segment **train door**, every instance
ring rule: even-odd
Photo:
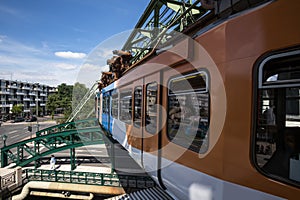
[[[133,90],[133,96],[132,94],[133,100],[133,116],[132,114],[133,123],[131,131],[130,136],[127,141],[131,144],[132,148],[132,155],[141,167],[142,165],[142,158],[143,152],[142,147],[143,127],[143,123],[142,119],[143,113],[143,106],[144,104],[143,99],[144,93],[143,95],[144,88],[143,90],[144,81],[145,80],[141,79],[134,82],[132,86]]]
[[[102,100],[103,96],[102,98],[102,93],[98,92],[100,93],[97,93],[97,98],[95,99],[97,99],[96,103],[96,107],[97,117],[100,124],[102,124]]]
[[[186,72],[187,67],[182,67],[174,70],[165,71],[163,77],[163,85],[168,86],[163,88],[163,100],[162,105],[166,108],[166,112],[162,112],[168,116],[166,116],[165,125],[162,130],[161,139],[161,155],[163,159],[161,159],[161,177],[166,188],[175,191],[185,191],[184,193],[188,194],[188,189],[191,183],[201,180],[197,175],[195,170],[191,170],[187,167],[194,168],[199,166],[199,155],[205,153],[208,148],[209,107],[208,72],[204,70]],[[188,197],[181,196],[182,200]],[[189,173],[189,178],[186,177]],[[174,184],[179,182],[181,184]]]
[[[160,124],[159,113],[161,112],[160,108],[161,108],[160,104],[161,100],[160,95],[160,73],[155,73],[151,75],[144,78],[144,101],[143,124],[144,122],[143,129],[143,138],[142,142],[143,150],[143,163],[144,169],[154,177],[158,177],[158,173],[157,173],[159,161],[158,149],[160,129]]]
[[[103,93],[102,106],[102,124],[104,128],[108,131],[110,131],[110,92],[105,92],[107,93]]]

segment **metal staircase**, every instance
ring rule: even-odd
[[[67,122],[71,122],[77,115],[88,101],[91,97],[96,95],[96,91],[98,90],[98,83],[95,83],[85,95],[81,100],[79,104],[75,107],[69,117],[66,121]]]
[[[75,148],[78,147],[96,144],[104,144],[104,133],[98,123],[97,118],[93,118],[91,119],[81,120],[77,122],[71,122],[50,127],[37,132],[35,137],[31,139],[26,140],[1,148],[1,167],[5,167],[10,164],[13,163],[18,166],[25,166],[34,161],[37,168],[39,165],[39,159],[45,156],[53,154],[53,153],[65,150],[70,149],[71,164],[71,168],[74,169],[75,167]]]

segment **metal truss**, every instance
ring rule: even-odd
[[[186,28],[200,19],[200,18],[212,11],[204,9],[201,5],[200,0],[152,0],[146,9],[144,13],[138,22],[135,28],[124,45],[122,50],[131,52],[133,56],[132,64],[133,64],[140,60],[154,49],[158,47],[162,48],[164,45],[174,37],[176,32],[182,32]]]

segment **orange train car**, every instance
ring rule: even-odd
[[[176,199],[198,199],[202,197],[210,199],[299,199],[300,193],[300,25],[300,3],[295,0],[276,0],[272,1],[257,1],[253,6],[238,8],[232,13],[233,7],[222,12],[209,12],[201,22],[196,22],[183,32],[184,36],[173,39],[167,49],[157,50],[137,62],[120,78],[101,90],[101,103],[96,103],[99,107],[101,124],[116,140],[126,148],[139,165],[145,169],[161,187]],[[217,1],[220,10],[222,1]]]

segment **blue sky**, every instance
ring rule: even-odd
[[[77,81],[78,74],[82,73],[83,65],[89,62],[86,61],[95,49],[99,48],[104,43],[109,43],[109,39],[115,41],[114,36],[134,28],[137,22],[150,1],[151,0],[53,0],[0,0],[0,78],[18,80],[32,82],[37,82],[49,85],[56,86],[62,83],[72,84]],[[105,55],[100,55],[101,59],[94,58],[98,64],[93,67],[95,73],[100,76],[102,68],[106,65],[105,60],[109,53],[101,51]],[[117,42],[120,46],[124,41]],[[112,49],[105,49],[110,52]]]

